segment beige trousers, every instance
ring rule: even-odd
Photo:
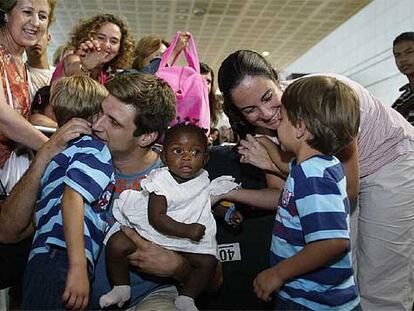
[[[363,310],[412,310],[414,298],[414,150],[383,167],[378,172],[361,179],[360,185],[358,231],[357,244],[353,248],[357,250],[357,277],[361,298],[361,305]],[[353,223],[351,218],[351,227],[353,234],[356,228],[352,228]]]

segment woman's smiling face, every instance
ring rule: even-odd
[[[49,21],[50,7],[47,0],[18,0],[12,10],[7,15],[7,27],[15,43],[20,46],[25,48],[36,44],[46,31]]]
[[[274,81],[263,76],[246,76],[237,87],[232,90],[231,93],[232,101],[249,123],[255,126],[273,130],[277,129],[280,123],[281,115],[281,103],[282,91],[276,84]]]

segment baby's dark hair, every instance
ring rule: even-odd
[[[47,85],[37,90],[37,91],[33,99],[31,106],[31,113],[37,113],[44,114],[46,109],[49,104],[50,98],[50,85]]]
[[[189,133],[196,134],[198,135],[200,140],[205,146],[205,151],[207,150],[207,146],[208,142],[206,134],[204,129],[194,124],[190,123],[178,123],[167,130],[165,134],[164,141],[163,145],[166,146],[170,143],[172,137],[179,134],[184,133]]]

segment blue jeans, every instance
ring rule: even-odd
[[[273,310],[293,310],[297,311],[308,310],[312,310],[302,305],[296,303],[290,300],[284,300],[284,299],[277,296],[276,295],[273,301]],[[358,305],[351,311],[361,311],[361,309],[360,305]]]
[[[25,271],[23,289],[23,296],[22,309],[27,310],[63,310],[65,309],[62,297],[65,287],[68,268],[68,258],[66,249],[56,248],[51,248],[48,253],[37,254],[29,261]]]
[[[310,310],[310,309],[302,305],[296,303],[290,300],[283,300],[285,299],[278,297],[280,296],[275,296],[275,297],[273,300],[273,310],[292,310],[299,311],[306,310]]]

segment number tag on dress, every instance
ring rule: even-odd
[[[237,261],[241,261],[241,256],[240,247],[239,243],[232,243],[230,244],[222,244],[218,245],[218,251],[220,258],[221,262]]]

